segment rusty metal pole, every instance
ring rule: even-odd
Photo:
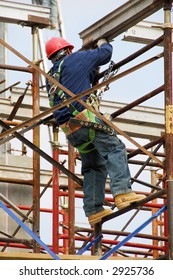
[[[164,241],[165,255],[168,255],[168,250],[169,252],[168,247],[169,249],[168,244],[168,215],[166,210],[163,214],[164,223],[163,227],[164,233],[164,237],[167,237],[167,240]],[[167,183],[165,179],[163,182],[163,188],[166,189],[167,187]],[[166,205],[167,202],[167,198],[166,198],[163,200]]]
[[[40,234],[40,157],[38,153],[34,151],[33,154],[33,222],[33,232],[39,236]],[[40,108],[39,87],[39,73],[34,69],[33,70],[32,87],[32,91],[33,113],[33,117],[39,114],[40,112]],[[33,59],[36,63],[38,60],[38,33],[37,35],[38,29],[35,27],[32,28],[33,42]],[[33,129],[33,144],[37,146],[38,148],[40,145],[40,133],[39,126]],[[33,250],[36,254],[40,252],[40,246],[37,242],[33,241]]]
[[[154,236],[158,236],[158,218],[157,218],[152,221],[152,235]],[[156,185],[157,184],[156,175],[156,171],[151,169],[151,183],[152,185]],[[159,254],[158,250],[153,250],[153,258],[155,258],[155,259],[159,257]],[[153,238],[152,243],[153,246],[158,246],[158,240],[154,240]],[[152,217],[157,211],[157,209],[156,208],[152,208],[151,211]],[[156,197],[152,202],[157,204],[158,203],[158,199]]]
[[[62,211],[63,215],[62,213],[63,219],[63,226],[64,224],[63,229],[63,234],[64,236],[68,236],[68,209],[69,208],[65,207],[64,208]],[[68,254],[68,241],[65,237],[63,240],[63,254]]]
[[[75,254],[75,224],[74,226],[75,220],[75,191],[74,184],[73,180],[69,177],[68,178],[68,205],[69,203],[68,212],[69,215],[68,220],[68,238],[69,254]],[[74,148],[70,145],[72,144],[68,143],[68,167],[70,171],[74,173],[75,169],[74,163],[75,155]]]
[[[52,190],[52,199],[53,203],[52,208],[53,206],[52,227],[52,248],[54,252],[55,253],[59,253],[59,171],[53,164],[53,171]],[[59,151],[58,134],[59,130],[58,127],[54,126],[53,127],[53,159],[59,162]]]
[[[102,241],[101,239],[96,243],[94,245],[93,252],[91,252],[95,255],[101,256],[102,254]],[[99,223],[95,225],[94,228],[95,234],[95,238],[101,235],[102,235],[102,225],[103,224]]]
[[[171,16],[172,0],[165,0],[164,7],[164,17],[165,21],[164,24],[164,57],[165,79],[165,141],[166,163],[167,185],[167,195],[168,217],[168,257],[171,261],[173,258],[173,202],[173,106],[172,83],[172,31]]]

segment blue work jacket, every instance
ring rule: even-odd
[[[64,57],[62,67],[61,65],[60,83],[76,95],[90,88],[95,77],[96,73],[98,67],[107,63],[110,61],[112,54],[112,47],[108,42],[95,49],[83,51],[78,51]],[[53,114],[56,121],[58,125],[60,125],[68,121],[72,115],[67,107],[64,107],[55,111]],[[72,103],[76,110],[80,112],[85,109],[83,105],[76,101],[76,102]],[[52,76],[57,72],[60,61],[56,61],[50,71]],[[56,94],[54,100],[54,106],[62,102],[62,98],[61,100]],[[46,84],[47,91],[49,92],[50,86],[49,82],[47,79]],[[85,102],[88,97],[87,95],[81,99]],[[71,97],[66,94],[67,98]]]

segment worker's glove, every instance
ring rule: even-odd
[[[102,38],[98,40],[96,44],[98,47],[99,47],[104,44],[109,42],[106,40],[108,39]]]

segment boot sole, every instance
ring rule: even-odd
[[[93,225],[97,223],[101,222],[102,218],[103,218],[113,213],[113,211],[111,210],[108,212],[104,213],[98,217],[95,218],[91,220],[89,220],[90,225]]]
[[[120,210],[127,207],[128,206],[134,203],[144,199],[145,197],[139,199],[138,200],[134,199],[135,200],[128,201],[124,203],[122,203],[122,206],[115,206],[119,209],[117,210]]]

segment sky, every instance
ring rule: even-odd
[[[75,46],[74,52],[81,48],[82,42],[79,36],[80,32],[121,5],[127,2],[122,0],[86,0],[88,1],[75,0],[71,1],[67,0],[61,0],[61,10],[66,39]],[[162,60],[146,67],[110,85],[110,90],[104,94],[103,99],[111,101],[128,103],[137,99],[163,84],[163,60]],[[7,28],[7,42],[23,55],[32,61],[32,41],[30,28],[9,24]],[[113,46],[113,53],[112,60],[116,63],[143,47],[142,44],[133,43],[122,41],[123,34],[114,39]],[[162,52],[162,48],[158,47],[139,58],[136,59],[127,66],[122,67],[118,73],[137,64],[138,63],[147,59],[158,53]],[[32,78],[27,73],[23,76],[11,71],[8,75],[8,83],[11,84],[21,79],[21,85],[25,85],[28,80]],[[149,101],[143,103],[142,105],[163,108],[164,100],[163,93]],[[26,66],[26,64],[15,56],[8,52],[7,57],[7,64]],[[46,29],[42,31],[44,42],[55,36],[59,36],[59,31]],[[152,21],[163,22],[163,11],[160,11],[148,19]],[[29,0],[17,1],[15,2],[32,3]],[[49,241],[48,235],[45,240]]]

